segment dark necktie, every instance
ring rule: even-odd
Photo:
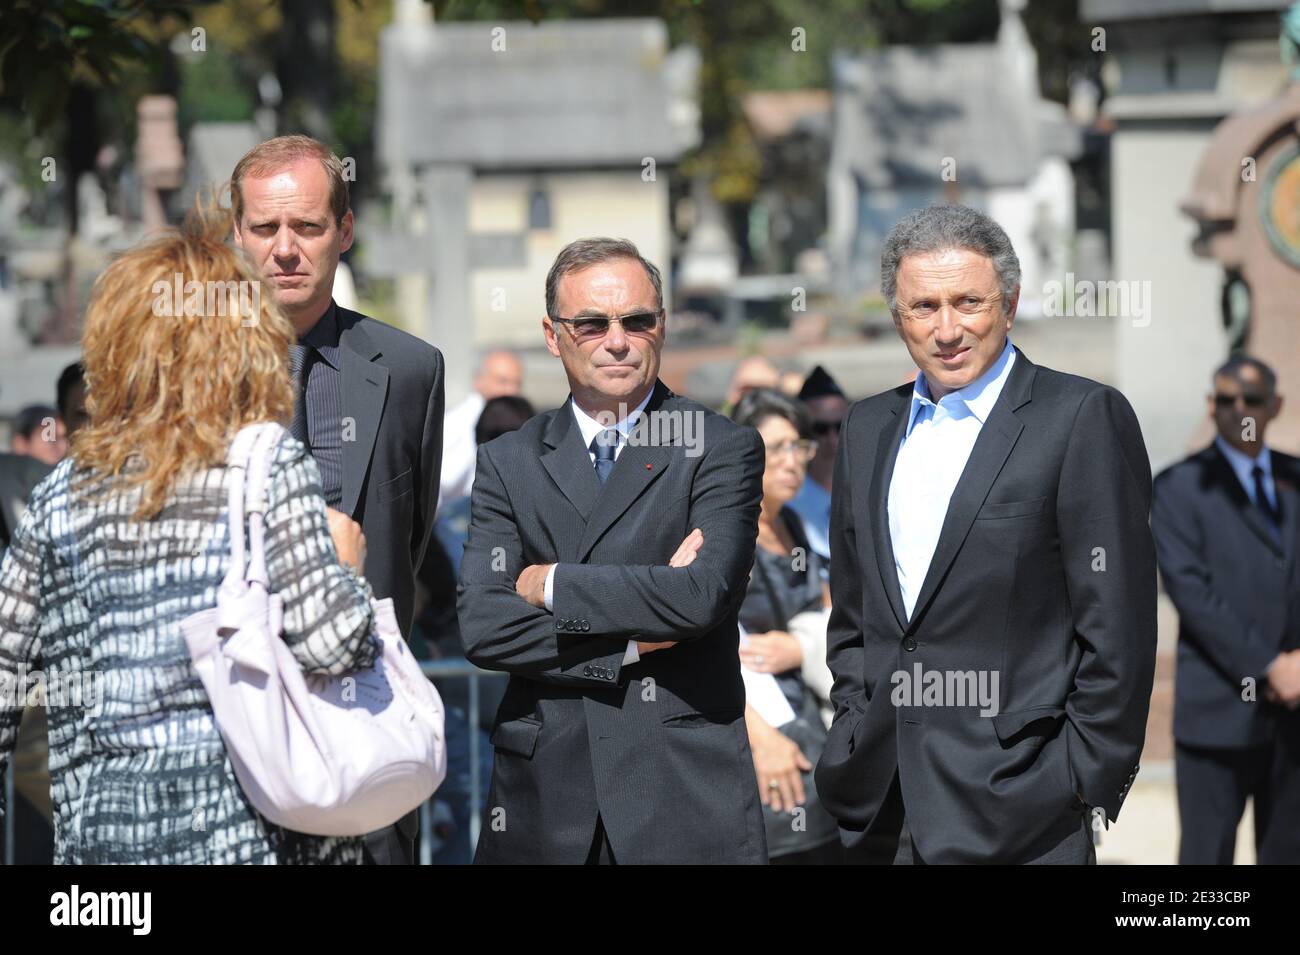
[[[291,434],[305,445],[310,447],[308,433],[306,407],[306,372],[309,355],[309,347],[300,343],[295,342],[290,345],[290,361],[293,380],[295,399],[293,420],[290,428]]]
[[[589,448],[594,455],[594,465],[598,479],[603,486],[615,466],[615,454],[619,439],[619,433],[613,429],[604,429],[593,438]]]
[[[1264,482],[1264,470],[1257,464],[1252,471],[1255,493],[1255,503],[1269,523],[1270,529],[1275,531],[1280,530],[1281,521],[1280,516],[1267,495]]]

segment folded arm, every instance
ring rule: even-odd
[[[691,495],[689,526],[702,532],[703,542],[694,561],[686,567],[559,563],[554,575],[554,610],[556,617],[586,619],[591,633],[611,637],[682,642],[701,636],[718,626],[743,595],[754,556],[764,460],[762,438],[751,428],[730,428],[700,464]]]
[[[562,685],[609,686],[619,682],[628,641],[589,632],[575,633],[559,631],[560,617],[532,604],[516,591],[516,579],[525,567],[523,549],[508,492],[486,447],[480,447],[471,499],[471,521],[460,572],[457,607],[462,641],[467,659],[480,667]]]

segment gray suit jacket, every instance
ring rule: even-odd
[[[493,779],[477,862],[584,862],[600,817],[616,861],[629,863],[766,862],[764,828],[743,716],[745,697],[739,669],[737,611],[753,561],[764,459],[761,437],[658,384],[605,486],[600,485],[569,403],[480,448],[472,497],[471,525],[461,569],[458,612],[467,658],[482,667],[511,674],[493,733]],[[555,563],[553,614],[533,607],[515,593],[515,577],[527,565]],[[668,568],[669,558],[692,529],[701,528],[705,542],[689,568]],[[622,663],[628,639],[678,642],[625,667]],[[702,439],[694,449],[682,440],[685,414]],[[641,444],[652,421],[665,428],[657,445]]]
[[[413,616],[415,575],[430,539],[440,475],[444,405],[444,371],[442,353],[432,345],[390,326],[341,307],[337,311],[340,333],[344,425],[342,510],[363,526],[367,547],[365,575],[378,598],[392,597],[403,634],[409,637]]]
[[[343,465],[341,510],[362,525],[367,547],[364,574],[378,598],[391,597],[403,636],[410,637],[414,611],[415,577],[430,539],[437,499],[441,464],[444,405],[444,364],[440,350],[422,340],[374,319],[337,307],[342,363]],[[393,826],[365,837],[369,860],[381,864],[413,863],[413,841],[418,829],[418,814],[413,811]]]

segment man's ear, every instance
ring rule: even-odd
[[[560,357],[560,353],[555,328],[549,317],[543,317],[542,322],[546,346],[549,352],[555,357]]]
[[[353,244],[354,238],[354,219],[352,211],[349,209],[345,214],[340,224],[341,237],[340,246],[340,253],[349,251]]]
[[[1008,299],[1006,311],[1007,321],[1007,332],[1011,330],[1015,319],[1021,290],[1018,286]]]

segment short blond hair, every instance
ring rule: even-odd
[[[314,158],[322,164],[330,183],[330,206],[336,222],[340,224],[350,208],[349,190],[342,162],[326,145],[307,135],[285,135],[268,140],[253,148],[240,159],[232,173],[230,184],[232,208],[236,225],[241,222],[244,209],[242,190],[243,180],[249,177],[262,178],[303,158]]]

